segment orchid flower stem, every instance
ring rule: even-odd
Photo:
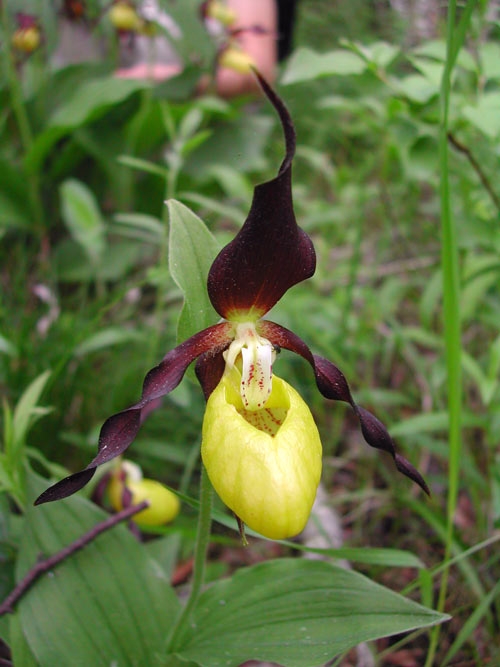
[[[191,615],[198,601],[204,581],[206,558],[210,538],[212,505],[213,499],[213,489],[204,465],[202,467],[200,489],[200,501],[194,557],[193,578],[190,593],[186,605],[173,626],[167,641],[167,655],[175,652],[184,627],[189,621]]]
[[[1,11],[1,24],[3,33],[6,38],[4,45],[5,71],[6,71],[13,112],[18,128],[24,155],[28,153],[33,144],[33,135],[24,103],[20,80],[16,71],[13,54],[7,37],[11,34],[11,27],[8,12],[7,2],[0,3]],[[44,210],[41,198],[39,172],[33,171],[27,175],[28,189],[34,228],[41,238],[44,227]]]

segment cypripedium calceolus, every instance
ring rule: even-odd
[[[17,12],[16,18],[17,27],[11,38],[11,44],[16,51],[29,55],[39,48],[42,41],[42,35],[40,26],[36,17],[22,12]]]
[[[369,412],[355,403],[344,375],[332,362],[313,354],[301,338],[278,324],[263,318],[289,288],[313,275],[317,263],[311,238],[296,224],[292,201],[291,169],[295,148],[295,130],[289,114],[281,99],[260,75],[256,73],[264,92],[279,114],[285,137],[286,153],[276,178],[256,186],[249,215],[239,233],[217,256],[208,274],[208,295],[223,321],[197,333],[171,351],[146,375],[141,400],[129,408],[110,417],[101,428],[97,455],[87,468],[64,479],[48,489],[37,499],[37,504],[67,497],[82,488],[92,477],[98,466],[122,454],[133,441],[153,402],[172,391],[180,382],[188,366],[197,359],[196,373],[207,400],[202,439],[202,458],[211,482],[221,498],[239,519],[240,527],[245,524],[265,536],[275,539],[290,537],[301,531],[309,516],[321,475],[321,443],[313,418],[306,404],[293,388],[272,372],[276,351],[282,348],[299,354],[312,366],[318,389],[326,398],[349,403],[355,412],[367,444],[390,453],[398,470],[415,482],[428,494],[429,489],[419,472],[397,451],[384,425]]]
[[[150,503],[148,507],[134,515],[131,520],[141,528],[146,529],[153,526],[160,526],[172,522],[180,512],[180,502],[177,496],[158,481],[144,477],[141,468],[136,464],[130,461],[125,460],[120,462],[109,474],[107,489],[107,493],[109,500],[115,511],[119,511],[131,505],[136,505],[144,501]]]

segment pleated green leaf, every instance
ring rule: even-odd
[[[281,559],[263,563],[239,571],[233,578],[215,584],[201,596],[190,625],[177,645],[177,654],[187,659],[194,660],[204,667],[237,667],[247,660],[252,659],[276,662],[287,667],[311,667],[323,664],[338,654],[362,642],[444,622],[448,617],[413,602],[357,573],[330,565],[324,562],[293,559]]]
[[[169,267],[172,277],[183,293],[185,301],[178,325],[178,340],[184,340],[199,330],[214,324],[219,318],[212,306],[209,299],[206,286],[208,272],[213,261],[219,250],[217,242],[202,220],[183,204],[175,200],[169,200],[167,204],[169,213],[170,228],[169,239]]]
[[[311,49],[303,47],[296,50],[289,60],[281,82],[284,85],[313,80],[318,78],[330,76],[350,76],[362,74],[367,68],[367,63],[361,56],[346,49],[338,49],[323,53],[318,53]]]
[[[19,616],[19,614],[14,614],[9,617],[5,617],[9,625],[9,634],[8,643],[11,651],[12,663],[15,665],[20,665],[23,667],[38,667],[30,648],[23,633]]]
[[[179,611],[179,603],[160,567],[149,556],[146,549],[122,524],[98,537],[82,550],[74,554],[39,579],[20,602],[19,613],[24,634],[39,666],[70,665],[77,667],[120,665],[120,667],[154,665],[163,646],[168,629]],[[26,523],[17,566],[18,581],[41,557],[48,557],[74,541],[108,515],[82,497],[72,497],[60,502],[30,508],[26,515]],[[33,498],[43,489],[40,480],[31,476]]]
[[[60,185],[61,207],[63,219],[73,239],[80,244],[90,260],[94,263],[103,255],[106,243],[104,222],[96,199],[93,193],[84,183],[74,179],[67,179]]]
[[[112,76],[107,76],[89,80],[75,78],[73,90],[64,91],[64,102],[55,109],[48,121],[46,128],[38,134],[26,156],[26,165],[28,169],[39,170],[56,142],[68,135],[76,128],[80,128],[102,117],[111,109],[122,103],[135,93],[150,87],[150,83],[144,80],[134,79],[122,79]]]

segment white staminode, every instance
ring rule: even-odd
[[[246,410],[255,411],[262,409],[271,393],[272,387],[272,367],[276,354],[271,342],[257,334],[254,322],[242,323],[237,325],[235,338],[224,355],[226,362],[226,370],[231,370],[236,362],[240,354],[242,362],[240,392],[242,401]]]
[[[125,471],[127,482],[139,482],[143,479],[143,474],[140,466],[131,461],[127,460],[123,460],[119,462],[119,467]]]

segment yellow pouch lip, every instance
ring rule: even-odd
[[[225,375],[208,400],[203,427],[202,457],[212,484],[223,501],[249,527],[272,539],[291,537],[303,529],[313,504],[321,473],[321,444],[318,431],[308,407],[300,396],[289,384],[273,375],[273,389],[264,409],[287,408],[286,416],[274,437],[254,427],[239,412],[243,407],[237,384],[238,372]]]

